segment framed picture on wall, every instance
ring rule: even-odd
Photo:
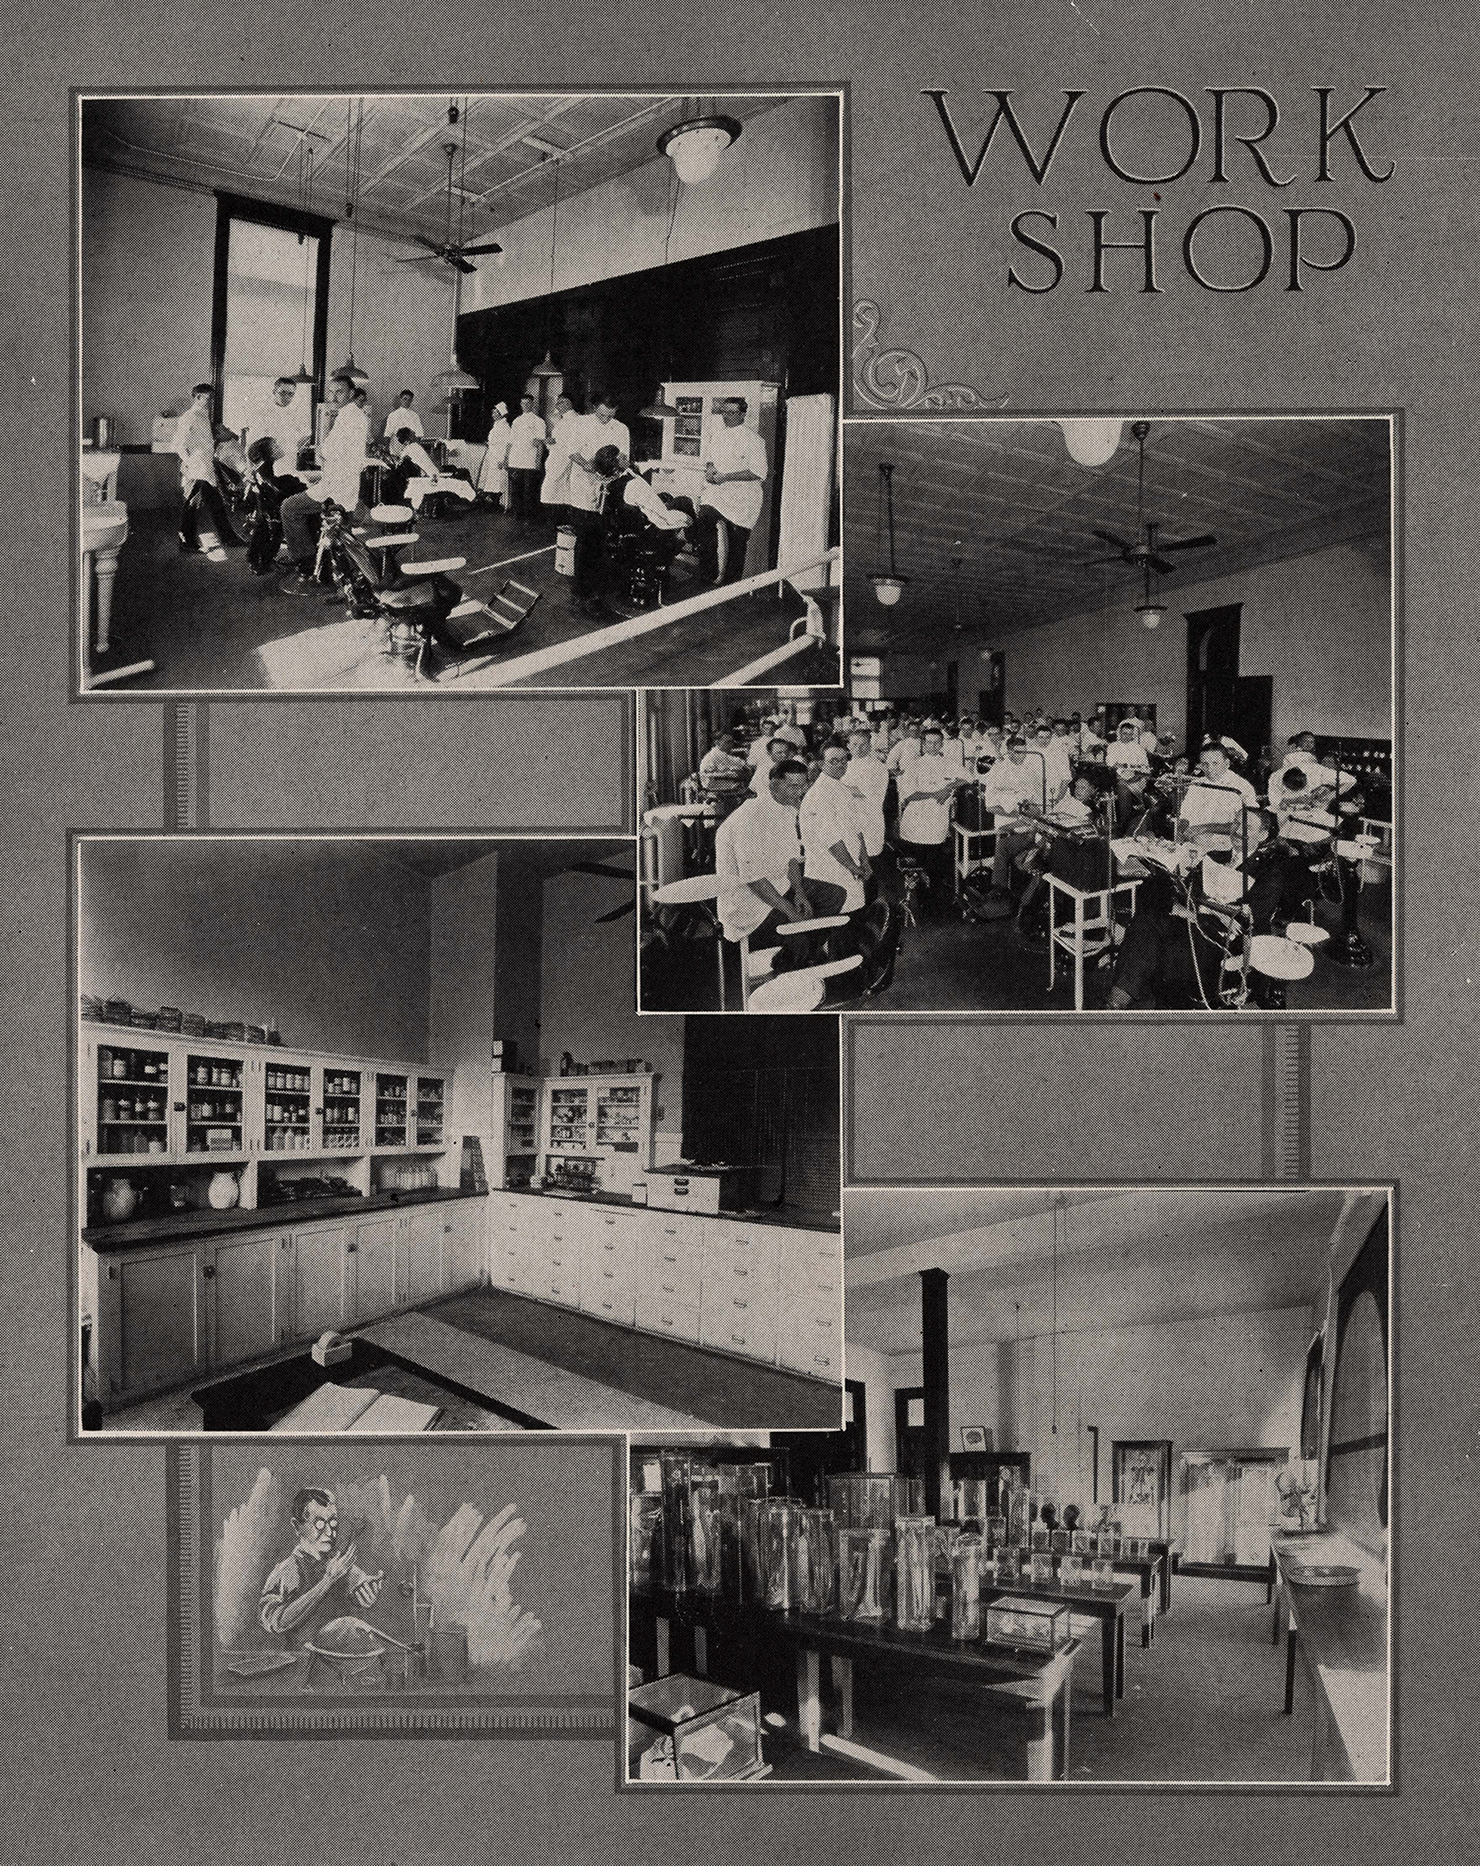
[[[990,1430],[981,1427],[963,1426],[961,1430],[962,1446],[963,1451],[973,1451],[984,1452],[993,1449],[993,1436]]]

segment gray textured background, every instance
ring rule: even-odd
[[[7,966],[7,1218],[0,1325],[8,1528],[5,1854],[20,1861],[264,1862],[303,1857],[377,1866],[650,1856],[894,1860],[959,1848],[1075,1860],[1459,1859],[1473,1854],[1474,1629],[1460,1572],[1432,1559],[1439,1530],[1474,1524],[1474,921],[1476,473],[1476,19],[1455,0],[1429,6],[1111,1],[901,10],[892,4],[535,6],[336,4],[277,11],[166,2],[148,11],[22,7],[12,31],[5,136],[12,222],[3,393],[30,438],[7,488]],[[851,82],[854,292],[884,307],[884,340],[918,352],[934,379],[1008,391],[1010,412],[1402,405],[1406,409],[1406,1017],[1402,1027],[1321,1027],[1313,1034],[1313,1172],[1401,1180],[1397,1264],[1398,1797],[1131,1795],[1082,1790],[1067,1798],[747,1793],[671,1801],[614,1795],[612,1752],[601,1744],[168,1744],[164,1738],[164,1472],[158,1449],[64,1445],[67,1215],[65,828],[157,828],[162,815],[159,708],[68,706],[68,87],[136,84],[308,86],[641,83],[713,88],[793,78]],[[1349,102],[1367,81],[1391,86],[1372,151],[1400,165],[1388,187],[1311,184],[1308,146],[1289,202],[1346,205],[1360,228],[1353,265],[1303,293],[1211,299],[1168,270],[1163,298],[1083,295],[1083,209],[1144,206],[1076,142],[1054,171],[1054,189],[963,187],[921,86],[1089,87],[1091,105],[1132,84],[1265,83],[1309,125],[1309,84],[1330,83]],[[1117,1024],[1113,1037],[1055,1027],[925,1025],[857,1033],[857,1081],[889,1091],[889,1119],[859,1110],[852,1157],[862,1177],[1260,1174],[1259,1039],[1238,1029]],[[1002,227],[1024,206],[1056,207],[1077,225],[1070,280],[1047,300],[1002,288]],[[534,771],[518,767],[488,800],[490,830],[541,821]],[[1212,198],[1196,179],[1168,196],[1169,225]],[[388,749],[423,747],[425,729],[396,713]],[[564,765],[580,770],[591,738],[571,716]],[[611,821],[609,802],[594,796],[580,826]],[[1229,194],[1277,212],[1282,201],[1239,186]]]

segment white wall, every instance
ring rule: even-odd
[[[119,443],[148,445],[155,414],[184,409],[192,383],[209,377],[216,207],[214,196],[85,167],[82,172],[82,414],[85,431],[99,412],[115,418]],[[371,374],[369,389],[378,428],[400,388],[411,387],[428,431],[442,432],[445,404],[432,402],[431,381],[447,364],[453,274],[444,265],[396,265],[411,247],[362,235],[356,272],[355,360]],[[352,240],[342,223],[333,232],[326,364],[331,369],[346,359],[348,328]],[[298,334],[278,367],[291,372],[300,362]]]
[[[544,935],[541,983],[541,1067],[544,1074],[558,1074],[561,1052],[568,1050],[577,1062],[633,1056],[645,1059],[660,1078],[655,1091],[655,1164],[681,1157],[684,1021],[682,1017],[638,1017],[635,1006],[635,924],[631,915],[600,925],[598,917],[634,897],[633,881],[566,872],[547,879],[543,892]]]
[[[1141,628],[1123,594],[1106,609],[1037,628],[995,634],[983,642],[978,670],[964,657],[959,690],[972,696],[986,684],[990,649],[1006,652],[1006,705],[1019,714],[1042,703],[1050,712],[1089,711],[1100,701],[1132,700],[1156,703],[1159,730],[1184,738],[1185,720],[1187,612],[1241,603],[1240,674],[1273,676],[1273,742],[1279,750],[1294,731],[1391,737],[1391,599],[1388,554],[1384,544],[1344,544],[1168,592],[1169,614],[1156,632]]]
[[[431,884],[430,975],[430,1053],[439,1065],[455,1071],[448,1130],[455,1135],[476,1134],[484,1139],[485,1166],[494,1178],[494,1162],[490,1153],[492,1096],[490,1076],[491,1039],[495,1034],[495,977],[497,962],[495,926],[499,857],[492,853],[478,861],[434,879]]]
[[[867,1468],[872,1471],[890,1471],[895,1465],[894,1387],[893,1359],[857,1344],[847,1343],[845,1347],[845,1374],[848,1379],[862,1381],[865,1386],[867,1457]]]
[[[1109,1498],[1111,1441],[1118,1439],[1170,1438],[1175,1460],[1182,1450],[1199,1447],[1276,1446],[1298,1450],[1304,1367],[1313,1322],[1308,1306],[1063,1336],[1058,1341],[1058,1432],[1053,1432],[1053,1344],[1050,1336],[1023,1340],[1020,1359],[1013,1343],[1002,1343],[994,1387],[1003,1424],[998,1446],[1032,1451],[1035,1485],[1070,1501],[1089,1502],[1092,1447],[1086,1426],[1099,1427],[1101,1499]],[[984,1388],[978,1403],[992,1403]]]
[[[836,98],[795,98],[746,121],[740,138],[724,155],[715,174],[702,184],[681,187],[667,244],[672,165],[658,154],[640,169],[560,201],[553,286],[556,291],[830,224],[839,217],[839,108]],[[496,231],[505,250],[503,267],[485,261],[464,286],[463,311],[486,309],[544,295],[551,289],[552,210],[544,209]],[[653,143],[664,125],[654,118]]]

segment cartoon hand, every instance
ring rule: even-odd
[[[365,1577],[353,1590],[353,1597],[357,1605],[365,1609],[373,1606],[381,1591],[384,1578],[383,1571]]]
[[[343,1549],[338,1551],[329,1558],[325,1571],[325,1579],[338,1580],[348,1573],[354,1562],[356,1545],[352,1542]]]

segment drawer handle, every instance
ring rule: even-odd
[[[733,1342],[744,1346],[749,1338],[744,1335],[732,1333],[731,1338]]]
[[[664,1263],[678,1263],[678,1258],[670,1252],[665,1250],[663,1254],[663,1259]]]
[[[660,1314],[660,1320],[663,1326],[675,1326],[674,1321],[671,1316],[664,1314]]]
[[[676,1293],[676,1286],[672,1284],[660,1284],[661,1289],[666,1293]]]

